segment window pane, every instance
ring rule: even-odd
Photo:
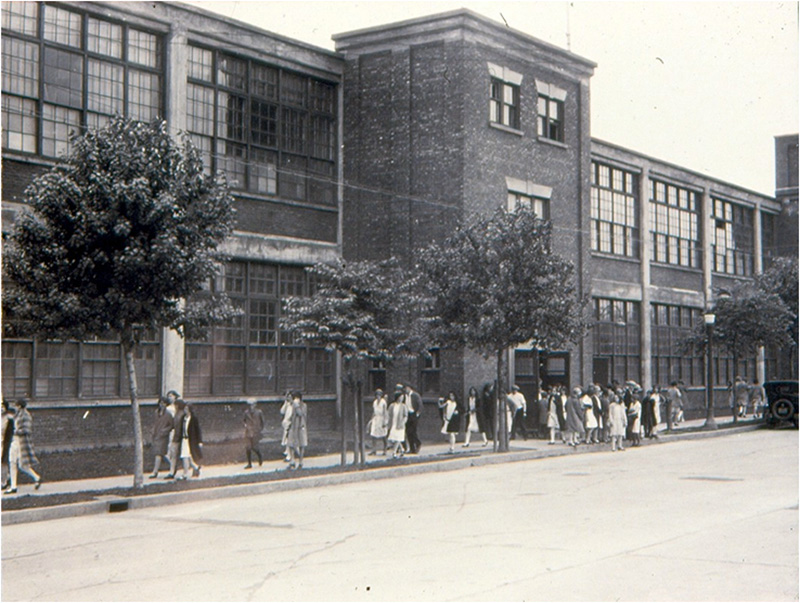
[[[45,104],[42,107],[42,154],[49,157],[57,157],[61,156],[69,151],[69,140],[71,135],[80,133],[80,112],[76,110]]]
[[[36,111],[36,102],[8,95],[3,93],[2,98],[2,148],[31,153],[36,153],[37,126]]]
[[[87,108],[92,111],[108,114],[123,114],[123,67],[112,63],[90,59],[87,66],[88,74],[88,80],[87,85],[88,89]]]
[[[188,84],[187,89],[187,125],[189,130],[195,133],[208,136],[213,136],[214,132],[214,93],[213,89],[193,84]]]
[[[83,82],[83,60],[80,55],[52,48],[46,47],[44,53],[44,99],[47,101],[79,108],[82,104]]]
[[[52,5],[43,5],[44,15],[44,39],[78,48],[81,46],[82,20],[81,15],[68,11]]]
[[[155,68],[159,65],[158,39],[155,35],[133,29],[130,29],[128,33],[128,60],[133,63]]]
[[[246,62],[232,57],[221,55],[218,60],[218,67],[217,76],[219,85],[238,90],[246,90],[247,77],[246,79],[247,66]]]
[[[122,58],[122,27],[119,25],[96,19],[89,16],[87,30],[87,51],[110,56],[116,58]]]
[[[161,112],[161,77],[157,74],[130,69],[128,77],[128,115],[133,119],[148,122],[160,116]]]
[[[201,80],[208,82],[212,82],[212,66],[213,56],[211,51],[192,46],[189,46],[189,70],[188,77]]]
[[[4,1],[2,4],[2,28],[12,30],[30,36],[38,36],[38,2]]]
[[[9,93],[22,95],[35,98],[38,93],[39,46],[35,44],[19,40],[5,35],[2,39],[2,89],[4,94]]]

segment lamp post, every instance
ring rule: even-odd
[[[704,314],[704,319],[707,343],[706,348],[706,365],[707,371],[706,378],[705,399],[707,415],[703,429],[708,430],[716,430],[717,426],[714,414],[713,383],[713,361],[712,338],[716,316],[713,312],[709,311]]]

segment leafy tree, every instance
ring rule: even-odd
[[[423,251],[418,265],[430,305],[430,327],[433,338],[443,347],[466,347],[497,359],[497,410],[499,450],[508,451],[508,434],[505,422],[505,376],[504,354],[507,349],[526,342],[539,349],[557,349],[576,342],[585,334],[588,324],[584,313],[585,301],[577,291],[573,265],[553,252],[551,245],[551,224],[525,208],[509,214],[501,209],[458,230],[441,244],[434,244]]]
[[[737,372],[740,359],[754,356],[758,347],[773,344],[779,347],[793,344],[791,330],[797,319],[777,293],[768,292],[753,283],[742,283],[727,295],[717,295],[712,311],[716,316],[713,331],[712,343],[715,349],[720,349],[732,356],[734,369]],[[677,344],[680,351],[707,354],[708,336],[704,322],[701,318],[693,327],[692,331]],[[737,415],[734,411],[733,416],[737,422]]]
[[[798,288],[798,257],[780,257],[774,259],[769,269],[757,277],[756,284],[763,292],[777,295],[794,317],[790,331],[794,345],[798,345],[798,302],[800,295]]]
[[[422,336],[416,336],[423,331],[414,327],[412,283],[394,260],[379,262],[366,261],[347,263],[341,260],[332,265],[320,264],[307,268],[317,288],[310,297],[293,297],[286,300],[282,325],[293,332],[299,339],[341,354],[345,364],[345,383],[352,391],[354,398],[355,417],[362,465],[364,461],[363,438],[363,420],[355,375],[356,365],[360,359],[389,360],[398,356],[411,354],[425,345]],[[342,424],[342,465],[346,455],[344,423]]]
[[[186,307],[183,301],[198,292],[219,267],[218,245],[231,233],[233,217],[232,199],[224,182],[204,174],[202,160],[186,138],[181,146],[169,135],[165,122],[137,123],[118,116],[105,127],[73,140],[72,150],[63,163],[33,181],[24,194],[29,210],[22,214],[4,248],[3,267],[6,286],[3,298],[6,322],[17,333],[49,338],[83,340],[97,336],[116,335],[124,352],[133,416],[135,450],[134,487],[143,487],[142,436],[134,358],[135,349],[144,330],[170,327],[182,334],[187,327],[201,327],[230,315],[225,298],[210,297]]]

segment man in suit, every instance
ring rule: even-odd
[[[507,396],[508,401],[511,405],[512,418],[512,424],[510,432],[510,439],[515,439],[516,431],[521,431],[524,440],[528,440],[528,435],[524,423],[525,417],[527,413],[527,402],[524,396],[521,392],[519,386],[514,385],[511,392]]]
[[[419,393],[414,390],[411,386],[406,385],[404,389],[404,401],[408,409],[408,419],[406,425],[406,432],[408,445],[408,449],[411,454],[418,454],[421,447],[421,441],[418,436],[418,424],[421,414],[423,406],[422,399]]]

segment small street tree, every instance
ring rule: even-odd
[[[202,160],[186,138],[181,146],[168,134],[165,122],[139,123],[118,116],[105,127],[72,140],[72,150],[62,163],[34,180],[24,195],[29,210],[22,213],[5,245],[3,259],[4,282],[3,301],[6,332],[60,340],[115,336],[121,345],[127,370],[134,429],[134,488],[143,486],[143,444],[134,356],[136,347],[144,331],[170,327],[182,334],[186,328],[206,326],[229,316],[231,309],[224,298],[208,296],[186,307],[183,301],[198,292],[219,267],[218,245],[231,233],[233,217],[232,199],[224,182],[204,174]]]
[[[792,315],[793,319],[790,331],[794,346],[800,343],[798,336],[798,305],[800,298],[800,293],[798,287],[798,257],[779,257],[773,259],[771,267],[756,278],[756,286],[765,293],[777,295]]]
[[[797,317],[787,306],[777,293],[768,292],[753,283],[742,283],[727,295],[717,295],[712,311],[716,315],[712,339],[713,349],[726,351],[733,361],[733,370],[737,373],[740,359],[754,356],[758,347],[772,344],[780,347],[793,344],[792,327],[796,323]],[[678,343],[679,351],[706,354],[708,342],[707,330],[701,317],[693,327],[691,332]],[[733,412],[733,419],[737,422],[737,413]]]
[[[558,349],[578,341],[586,332],[588,322],[584,314],[585,301],[576,288],[574,266],[551,250],[551,222],[539,219],[531,210],[522,209],[509,213],[501,209],[460,229],[440,244],[433,244],[422,252],[418,265],[426,295],[429,299],[432,337],[443,347],[467,347],[497,360],[496,439],[498,451],[508,451],[508,434],[505,416],[505,352],[512,347],[526,342],[539,349]]]
[[[341,260],[332,265],[320,264],[307,268],[316,284],[315,291],[308,297],[292,297],[286,300],[282,325],[299,339],[341,354],[345,367],[344,384],[352,391],[354,403],[356,459],[361,456],[360,463],[364,463],[363,417],[356,373],[358,361],[362,359],[389,360],[397,356],[411,354],[425,344],[416,344],[411,310],[412,298],[409,278],[393,260],[382,262],[363,261],[347,263]],[[342,465],[346,462],[345,424],[342,420]],[[340,407],[344,418],[344,403],[340,400]]]

